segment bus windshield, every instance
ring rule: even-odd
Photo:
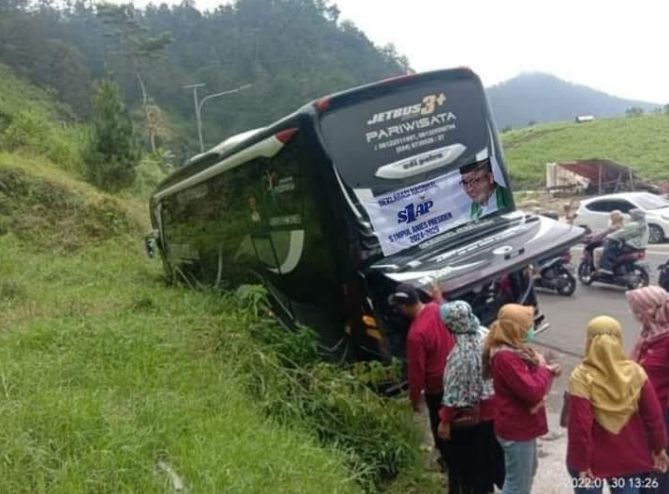
[[[320,121],[326,147],[343,182],[351,190],[371,221],[385,255],[396,253],[458,226],[496,212],[513,210],[513,202],[496,144],[483,90],[477,77],[460,77],[451,79],[420,81],[377,97],[373,97],[326,112]]]

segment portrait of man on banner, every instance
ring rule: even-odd
[[[496,181],[490,159],[487,159],[467,165],[460,168],[461,179],[460,183],[468,197],[471,199],[470,216],[473,219],[478,219],[494,212],[500,209],[504,209],[511,206],[512,202],[512,197],[509,189]]]

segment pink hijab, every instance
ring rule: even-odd
[[[669,293],[659,286],[651,286],[632,290],[627,292],[627,297],[631,310],[642,324],[642,331],[633,351],[633,358],[638,361],[642,349],[644,345],[665,336],[669,333]]]

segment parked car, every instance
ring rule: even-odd
[[[646,214],[649,227],[649,243],[661,243],[669,238],[669,201],[661,196],[646,192],[628,192],[600,196],[582,201],[578,210],[573,224],[583,227],[591,231],[603,230],[607,228],[610,213],[615,210],[619,210],[625,214],[629,214],[630,210],[637,208],[643,210]]]

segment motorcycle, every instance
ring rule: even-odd
[[[553,290],[559,294],[565,296],[571,296],[575,292],[576,286],[576,280],[573,274],[574,269],[571,263],[571,253],[568,251],[558,256],[538,261],[535,271],[535,276],[534,285],[538,287]]]
[[[658,267],[659,272],[658,285],[669,292],[669,259],[666,262]]]
[[[647,263],[643,261],[646,255],[645,249],[641,250],[624,253],[619,256],[614,264],[612,274],[599,271],[595,265],[592,250],[585,248],[578,269],[578,277],[581,283],[588,286],[595,282],[624,287],[628,289],[633,289],[648,286],[650,282],[649,268]]]

